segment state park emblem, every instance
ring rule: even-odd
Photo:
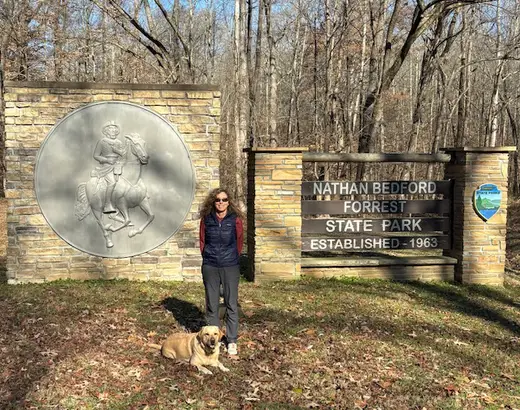
[[[501,192],[495,184],[483,184],[474,192],[473,199],[473,204],[476,212],[484,221],[488,220],[496,214],[500,207],[502,197]]]

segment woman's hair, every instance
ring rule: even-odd
[[[200,212],[200,218],[204,218],[216,209],[214,205],[217,195],[223,193],[227,195],[229,204],[228,208],[228,212],[236,214],[240,219],[244,220],[245,216],[243,212],[239,208],[232,200],[227,190],[219,187],[212,190],[205,199],[202,205]]]

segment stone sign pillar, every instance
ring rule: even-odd
[[[300,277],[301,267],[301,194],[302,172],[302,155],[306,148],[254,148],[245,150],[248,154],[248,203],[247,238],[250,278],[258,282],[283,279],[295,279]]]
[[[445,175],[446,179],[453,179],[454,183],[452,200],[453,204],[452,248],[445,251],[445,255],[457,258],[458,262],[455,268],[455,280],[462,283],[503,285],[506,243],[507,201],[508,156],[510,152],[514,151],[516,147],[491,147],[479,148],[464,147],[443,149],[452,155],[452,160],[446,167]],[[492,193],[491,200],[485,198],[487,193]]]

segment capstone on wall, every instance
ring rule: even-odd
[[[5,82],[5,111],[6,133],[5,148],[8,245],[7,254],[7,278],[9,283],[41,282],[59,279],[102,279],[125,278],[139,280],[200,280],[201,259],[198,244],[198,213],[200,205],[209,190],[219,186],[220,114],[220,91],[214,86],[69,83],[31,83]],[[183,224],[176,234],[157,248],[138,256],[116,259],[90,255],[72,247],[53,231],[42,214],[35,194],[34,173],[38,152],[47,135],[54,125],[71,112],[88,104],[102,101],[118,101],[134,103],[145,107],[162,116],[177,128],[189,152],[194,167],[196,183],[194,201]]]

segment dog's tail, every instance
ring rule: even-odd
[[[162,345],[150,343],[149,342],[148,347],[154,348],[152,349],[160,350],[162,349]]]

